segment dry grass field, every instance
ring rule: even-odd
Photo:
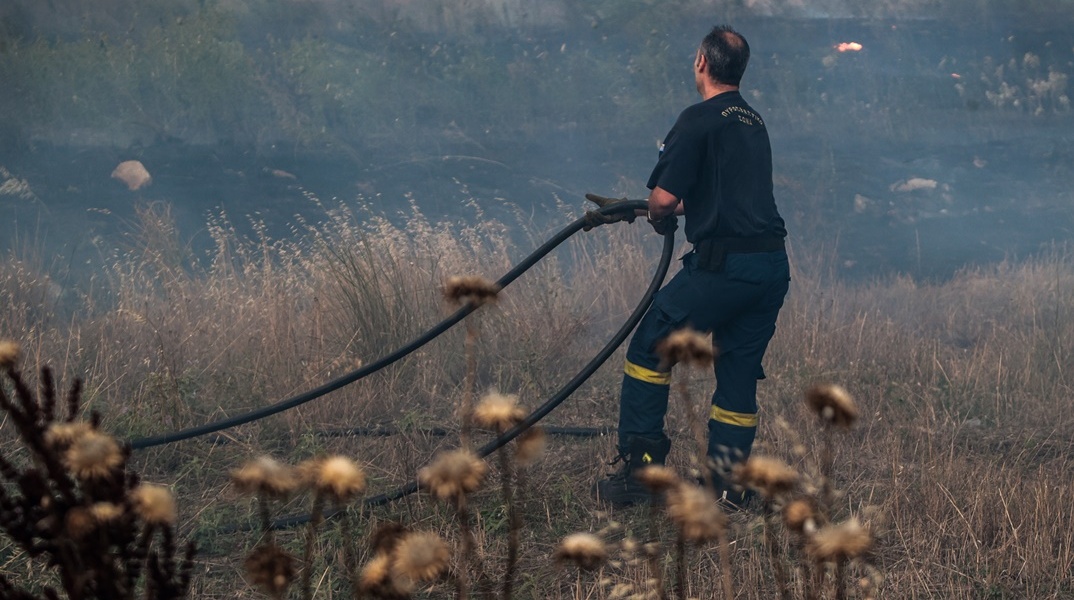
[[[265,536],[259,524],[259,507],[275,518],[332,506],[320,493],[253,499],[230,476],[247,462],[266,455],[291,466],[325,454],[350,457],[364,470],[367,497],[409,482],[442,451],[458,447],[462,400],[497,389],[531,410],[569,380],[626,317],[644,289],[659,254],[658,239],[641,224],[605,227],[576,237],[456,328],[396,365],[298,409],[212,436],[133,453],[127,468],[171,489],[178,502],[178,535],[197,544],[190,595],[199,598],[260,597],[243,562],[267,536],[292,556],[311,556],[309,568],[297,569],[289,597],[350,598],[352,568],[375,559],[369,536],[388,522],[439,535],[474,598],[499,595],[509,554],[517,550],[513,598],[656,598],[654,572],[670,597],[720,598],[729,580],[735,597],[1074,598],[1074,421],[1070,374],[1074,344],[1074,252],[1058,246],[1034,258],[967,269],[934,284],[899,277],[852,283],[834,278],[826,254],[794,239],[792,288],[766,363],[758,454],[779,459],[797,471],[801,493],[823,496],[827,480],[832,523],[856,519],[873,539],[869,553],[845,562],[844,584],[813,584],[815,550],[775,518],[754,511],[730,514],[725,533],[702,543],[680,545],[675,522],[646,508],[605,512],[588,491],[613,455],[613,437],[549,436],[542,456],[526,466],[490,456],[483,488],[445,502],[423,492],[380,507],[364,507],[348,493],[336,498],[346,516],[325,520],[312,536],[304,525]],[[62,289],[30,253],[5,257],[0,267],[0,337],[20,344],[18,366],[27,378],[48,364],[63,388],[83,377],[82,410],[101,414],[101,429],[123,440],[180,429],[256,408],[304,391],[391,351],[448,314],[440,284],[453,274],[497,278],[553,232],[473,217],[475,225],[431,223],[416,212],[404,223],[332,207],[323,223],[299,225],[291,239],[241,238],[223,217],[209,226],[216,248],[210,257],[193,257],[179,241],[165,205],[145,206],[125,247],[79,290]],[[621,353],[617,355],[543,424],[588,427],[615,425]],[[694,451],[686,398],[707,403],[712,374],[680,368],[668,426],[675,443],[669,466],[686,474]],[[853,396],[860,416],[849,430],[824,426],[802,398],[817,383],[841,384]],[[0,576],[34,591],[55,581],[44,561],[29,558],[8,538],[0,538]],[[593,570],[577,570],[560,540],[575,532],[596,532],[610,555]],[[8,418],[0,422],[0,451],[6,460],[21,465],[29,459]],[[411,581],[416,598],[454,597],[459,578]],[[376,425],[392,428],[391,436],[328,436],[327,430]],[[505,503],[500,477],[505,466],[515,472],[512,503]],[[474,431],[473,442],[484,443],[490,434]],[[673,589],[681,567],[684,588]]]

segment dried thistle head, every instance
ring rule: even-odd
[[[770,499],[789,492],[793,490],[799,479],[799,475],[796,471],[779,459],[762,456],[751,456],[746,462],[735,465],[732,470],[733,476],[737,482],[744,486],[755,489]]]
[[[142,483],[131,492],[131,503],[136,513],[145,523],[155,525],[173,525],[177,519],[177,509],[174,497],[170,491],[165,487],[157,485]]]
[[[673,332],[658,343],[656,349],[661,358],[661,364],[666,368],[680,363],[695,367],[704,367],[711,366],[715,358],[715,352],[711,341],[705,336],[691,328],[684,328]]]
[[[449,548],[440,536],[431,532],[413,532],[404,535],[391,553],[391,570],[392,578],[403,590],[412,587],[416,584],[433,580],[446,569],[450,556]]]
[[[248,494],[262,493],[272,496],[282,497],[294,491],[298,487],[300,480],[294,468],[279,462],[269,456],[262,456],[246,463],[241,468],[231,471],[231,478],[232,482],[240,492]]]
[[[344,456],[335,455],[307,462],[300,466],[299,470],[303,475],[308,485],[318,492],[328,496],[337,502],[345,502],[362,493],[366,487],[366,477],[364,472],[356,462]]]
[[[409,532],[408,527],[396,522],[389,522],[380,525],[374,532],[371,537],[371,546],[375,554],[379,554],[390,555],[403,536]]]
[[[813,502],[806,498],[798,498],[786,504],[782,511],[783,521],[788,530],[801,534],[803,533],[810,534],[816,529],[816,522],[817,516],[816,509]]]
[[[296,568],[296,559],[273,542],[256,547],[246,559],[244,565],[251,583],[272,597],[282,597],[295,578]]]
[[[469,450],[459,449],[440,454],[430,465],[419,470],[418,475],[418,482],[434,496],[442,500],[457,501],[481,487],[488,470],[487,464]]]
[[[67,448],[79,438],[88,433],[94,431],[92,425],[86,422],[57,422],[49,425],[44,436],[45,441],[51,448],[59,450]]]
[[[458,305],[468,301],[477,306],[495,301],[501,289],[499,285],[479,276],[451,276],[443,283],[442,290],[444,298],[453,304]]]
[[[594,534],[580,532],[567,535],[560,543],[552,556],[558,562],[571,562],[583,570],[594,570],[600,567],[608,558],[608,551],[603,541]]]
[[[518,396],[491,392],[483,396],[473,412],[473,422],[479,427],[499,432],[506,431],[523,420],[526,416],[525,412],[518,404]]]
[[[670,490],[679,484],[681,480],[673,470],[663,465],[649,465],[638,470],[635,474],[635,478],[647,488],[652,494],[659,494]]]
[[[68,536],[73,539],[80,539],[84,537],[96,528],[97,523],[89,509],[82,507],[74,507],[66,512],[64,516],[64,522],[65,530]]]
[[[98,502],[91,505],[89,508],[90,513],[98,524],[107,524],[115,521],[124,515],[124,509],[120,506],[111,502]]]
[[[808,389],[806,393],[806,400],[811,409],[823,420],[827,423],[845,428],[849,428],[858,418],[858,410],[850,394],[840,386],[832,384],[817,384]]]
[[[533,426],[520,434],[516,439],[516,451],[515,458],[518,464],[523,467],[531,466],[543,453],[546,445],[547,437],[544,429],[538,426]]]
[[[19,357],[20,349],[18,343],[10,340],[0,341],[0,368],[5,368],[14,367]]]
[[[118,519],[123,513],[122,509],[113,503],[107,502],[98,502],[88,507],[78,506],[67,511],[64,517],[64,525],[67,535],[73,539],[81,539],[101,526],[106,525]]]
[[[82,480],[106,479],[124,464],[124,455],[119,445],[114,438],[93,429],[80,436],[71,443],[64,454],[63,461],[67,469],[78,478]]]
[[[726,528],[727,518],[723,511],[719,509],[716,499],[712,492],[691,483],[683,482],[669,490],[667,497],[667,512],[669,517],[676,526],[684,540],[696,543],[703,543],[716,539]]]
[[[855,517],[838,524],[828,525],[818,530],[809,540],[806,545],[806,553],[817,562],[837,562],[844,561],[862,556],[872,548],[873,540],[870,530],[866,529]]]
[[[361,593],[378,600],[403,600],[410,597],[411,588],[407,589],[400,586],[393,580],[391,569],[391,557],[387,554],[377,552],[362,569],[359,578],[359,589]]]

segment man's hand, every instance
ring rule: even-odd
[[[622,221],[633,223],[636,216],[634,211],[624,211],[609,215],[606,215],[596,211],[587,211],[584,216],[585,224],[582,230],[589,231],[595,227],[606,224]],[[609,198],[589,193],[584,196],[589,201],[593,202],[600,208],[619,203],[628,201],[628,198]]]
[[[649,224],[652,226],[655,232],[663,236],[676,231],[678,227],[676,215],[670,214],[659,219],[648,219]]]

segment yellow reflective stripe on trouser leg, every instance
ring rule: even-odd
[[[758,423],[758,415],[756,414],[733,412],[713,405],[711,409],[710,419],[715,421],[727,424],[743,427],[757,427]]]
[[[670,385],[671,372],[663,373],[645,368],[633,363],[628,360],[625,364],[624,371],[625,375],[644,382],[660,385]]]

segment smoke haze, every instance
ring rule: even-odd
[[[391,0],[355,4],[333,0],[164,2],[15,0],[0,9],[0,246],[13,250],[33,241],[50,258],[82,263],[112,244],[139,202],[168,201],[184,234],[196,247],[208,216],[223,211],[242,224],[252,214],[276,236],[288,236],[297,216],[316,220],[327,204],[365,205],[390,216],[415,205],[433,219],[499,218],[550,227],[582,214],[584,192],[642,197],[657,145],[680,110],[696,100],[690,68],[694,47],[712,24],[729,22],[745,34],[754,52],[742,89],[769,124],[775,154],[777,199],[796,247],[833,256],[840,275],[944,277],[964,265],[1032,254],[1048,243],[1070,239],[1073,153],[1069,77],[1074,71],[1074,8],[1058,2],[881,2],[862,9],[861,3],[747,0],[730,6],[711,2],[464,0],[443,3]],[[152,183],[134,190],[111,176],[118,164],[133,160],[145,165]]]

